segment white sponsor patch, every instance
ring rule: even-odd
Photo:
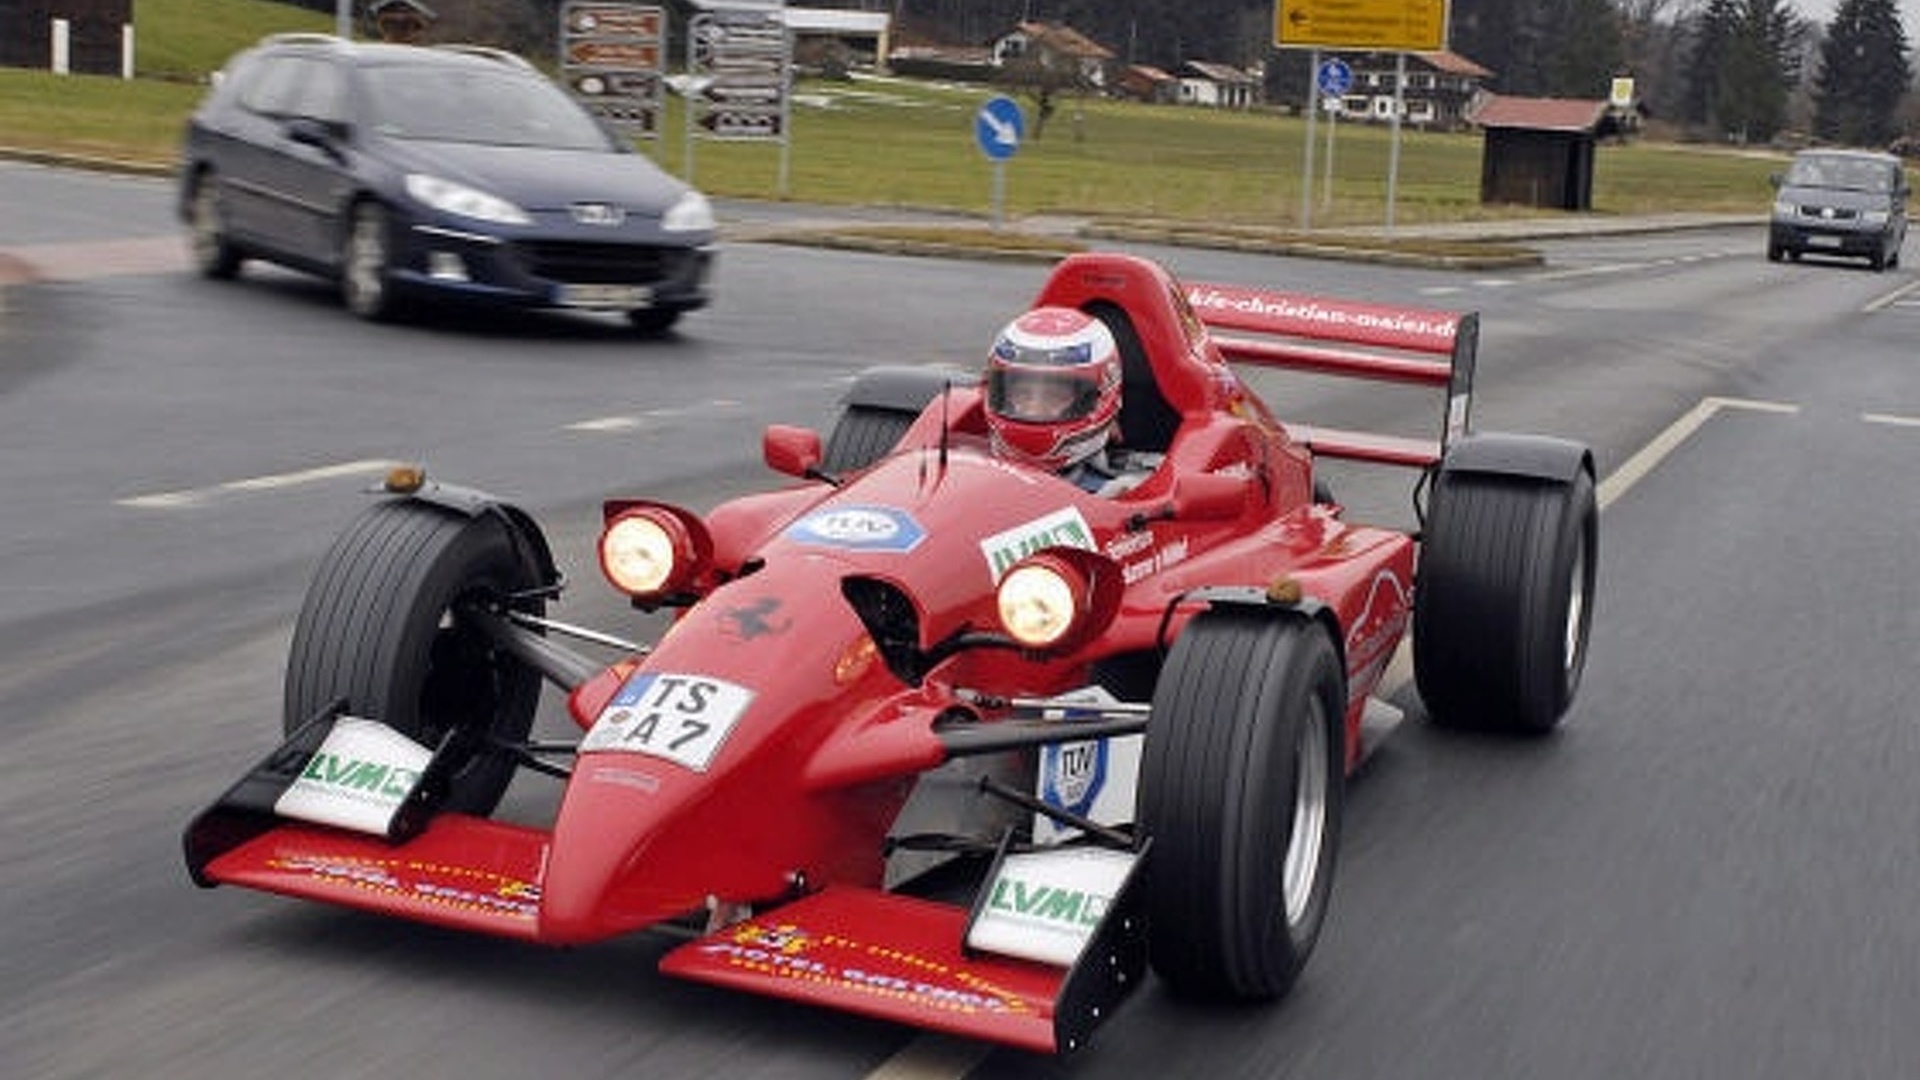
[[[388,835],[394,816],[414,789],[432,756],[431,751],[382,723],[355,717],[340,717],[293,784],[276,800],[275,812],[282,816],[383,836]]]
[[[1070,506],[980,540],[980,548],[987,561],[992,578],[997,583],[1011,567],[1025,557],[1048,547],[1063,546],[1097,551],[1092,530],[1077,508]]]

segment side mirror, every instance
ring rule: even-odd
[[[774,424],[767,427],[763,434],[762,458],[768,467],[779,473],[800,478],[816,478],[824,456],[820,434],[812,429],[789,425]]]
[[[334,140],[334,133],[324,121],[309,117],[297,117],[287,121],[286,134],[292,141],[324,149],[329,148]]]
[[[1771,186],[1776,189],[1782,186],[1784,179],[1784,174],[1779,172],[1775,172],[1769,175],[1768,181]]]
[[[1173,517],[1182,520],[1228,520],[1237,518],[1245,512],[1248,499],[1249,477],[1210,473],[1180,476],[1175,482],[1172,493]]]

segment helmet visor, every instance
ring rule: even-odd
[[[1029,422],[1054,422],[1081,418],[1090,415],[1098,404],[1100,388],[1082,374],[1069,374],[1063,371],[997,367],[988,374],[989,407],[994,413],[1011,420]]]

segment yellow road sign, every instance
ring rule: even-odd
[[[1447,48],[1449,0],[1275,0],[1274,43],[1279,47],[1386,50],[1390,51],[1435,51]]]

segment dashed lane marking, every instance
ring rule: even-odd
[[[118,505],[142,509],[179,509],[200,506],[223,494],[270,491],[346,477],[381,474],[395,467],[398,462],[366,459],[286,473],[241,479],[204,487],[136,496],[115,500]]]
[[[1920,428],[1920,416],[1907,416],[1872,412],[1861,414],[1861,419],[1866,423],[1899,427],[1909,427]]]
[[[566,424],[564,430],[591,433],[626,433],[645,427],[651,421],[702,415],[714,410],[725,411],[739,406],[742,402],[731,399],[714,399],[709,401],[682,407],[666,407],[653,409],[637,414],[613,415],[583,420]]]

